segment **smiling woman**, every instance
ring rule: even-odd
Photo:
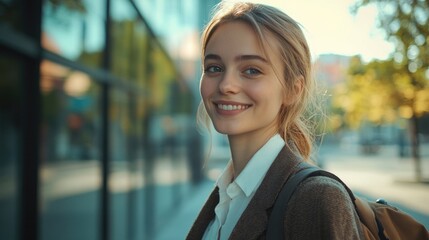
[[[203,64],[205,70],[201,80],[201,93],[204,101],[204,105],[217,131],[228,135],[231,146],[243,146],[249,138],[256,138],[251,144],[246,144],[253,153],[277,132],[277,117],[281,104],[288,104],[274,69],[280,69],[282,63],[278,57],[272,57],[271,62],[268,61],[263,50],[260,46],[256,35],[251,27],[246,23],[237,21],[220,25],[211,37],[206,47],[206,53]],[[267,56],[274,56],[275,49],[268,49]],[[234,173],[239,174],[241,170],[236,168]],[[268,35],[268,40],[273,41],[273,36]],[[232,152],[234,158],[235,152]]]
[[[260,4],[242,3],[231,4],[222,2],[203,33],[202,44],[203,72],[200,85],[202,100],[199,110],[199,119],[212,124],[218,132],[227,135],[232,159],[216,182],[216,186],[188,234],[188,239],[265,239],[267,224],[274,203],[280,190],[289,177],[300,170],[299,163],[303,161],[309,161],[313,142],[313,133],[308,124],[312,119],[305,118],[305,112],[313,110],[311,104],[313,98],[314,80],[311,76],[311,56],[306,40],[297,22],[276,8]],[[284,236],[288,239],[359,239],[363,236],[358,217],[346,190],[338,182],[322,177],[315,177],[303,182],[289,203],[289,211],[284,214]],[[312,223],[308,224],[310,218]]]

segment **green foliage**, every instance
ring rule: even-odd
[[[412,80],[408,74],[396,63],[392,59],[384,61],[373,61],[367,64],[363,63],[359,57],[354,57],[351,61],[347,81],[342,85],[337,86],[334,90],[333,103],[334,108],[341,109],[344,113],[344,120],[346,124],[352,127],[359,127],[361,122],[368,121],[377,124],[390,123],[396,121],[398,117],[405,118],[411,118],[413,114],[419,116],[429,111],[429,88],[417,89],[413,84]]]
[[[417,88],[421,89],[427,86],[427,81],[429,70],[429,48],[428,44],[429,40],[429,0],[359,0],[352,9],[355,13],[361,8],[370,4],[375,4],[378,9],[378,25],[385,33],[388,40],[394,43],[395,47],[393,58],[400,66],[412,76],[413,85]]]
[[[356,57],[351,60],[347,81],[343,84],[334,89],[333,106],[340,111],[344,112],[344,122],[351,127],[358,127],[363,120],[379,124],[396,121],[398,117],[405,118],[419,117],[429,112],[429,45],[429,0],[402,0],[398,1],[380,0],[359,0],[352,9],[355,13],[362,7],[375,3],[379,10],[378,25],[385,33],[388,40],[394,42],[395,50],[390,59],[383,61],[373,61],[366,64],[362,62],[360,58]]]

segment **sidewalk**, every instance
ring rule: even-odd
[[[429,183],[419,183],[415,182],[414,162],[410,157],[406,158],[398,158],[395,146],[383,146],[378,154],[366,156],[359,154],[358,149],[349,146],[341,149],[325,149],[321,151],[320,156],[323,160],[323,167],[332,172],[342,179],[356,194],[373,201],[379,198],[383,198],[389,203],[410,214],[429,229]],[[429,180],[429,157],[427,149],[422,149],[421,166],[423,178]]]
[[[155,240],[164,240],[181,239],[185,239],[188,232],[203,205],[214,187],[214,181],[206,180],[194,187],[188,199],[185,199],[182,205],[178,206],[180,208],[176,210],[176,214],[172,216],[171,220],[158,232],[156,234]]]

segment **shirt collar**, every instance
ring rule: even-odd
[[[235,180],[237,184],[243,191],[248,198],[259,186],[266,174],[268,170],[281,150],[285,144],[284,140],[283,140],[278,133],[269,140],[266,143],[262,148],[257,151],[247,164],[240,174]],[[232,169],[230,165],[231,171],[232,173]]]
[[[233,177],[233,169],[232,160],[230,160],[222,173],[218,178],[216,182],[216,186],[218,186],[220,192],[225,192],[226,190],[226,189],[231,182]]]

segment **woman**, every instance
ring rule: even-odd
[[[200,107],[201,117],[212,123],[217,131],[228,136],[232,158],[216,183],[216,187],[205,204],[188,235],[188,239],[264,239],[270,212],[279,192],[289,176],[296,172],[300,161],[309,161],[312,143],[312,138],[305,123],[304,112],[309,110],[309,103],[312,97],[313,81],[311,77],[311,58],[305,38],[298,24],[284,13],[270,6],[247,3],[226,4],[222,3],[202,34],[202,52],[203,72],[200,89],[203,101]],[[362,233],[357,215],[348,194],[340,183],[324,177],[314,177],[306,180],[301,184],[289,202],[288,209],[284,217],[285,239],[361,239]]]

